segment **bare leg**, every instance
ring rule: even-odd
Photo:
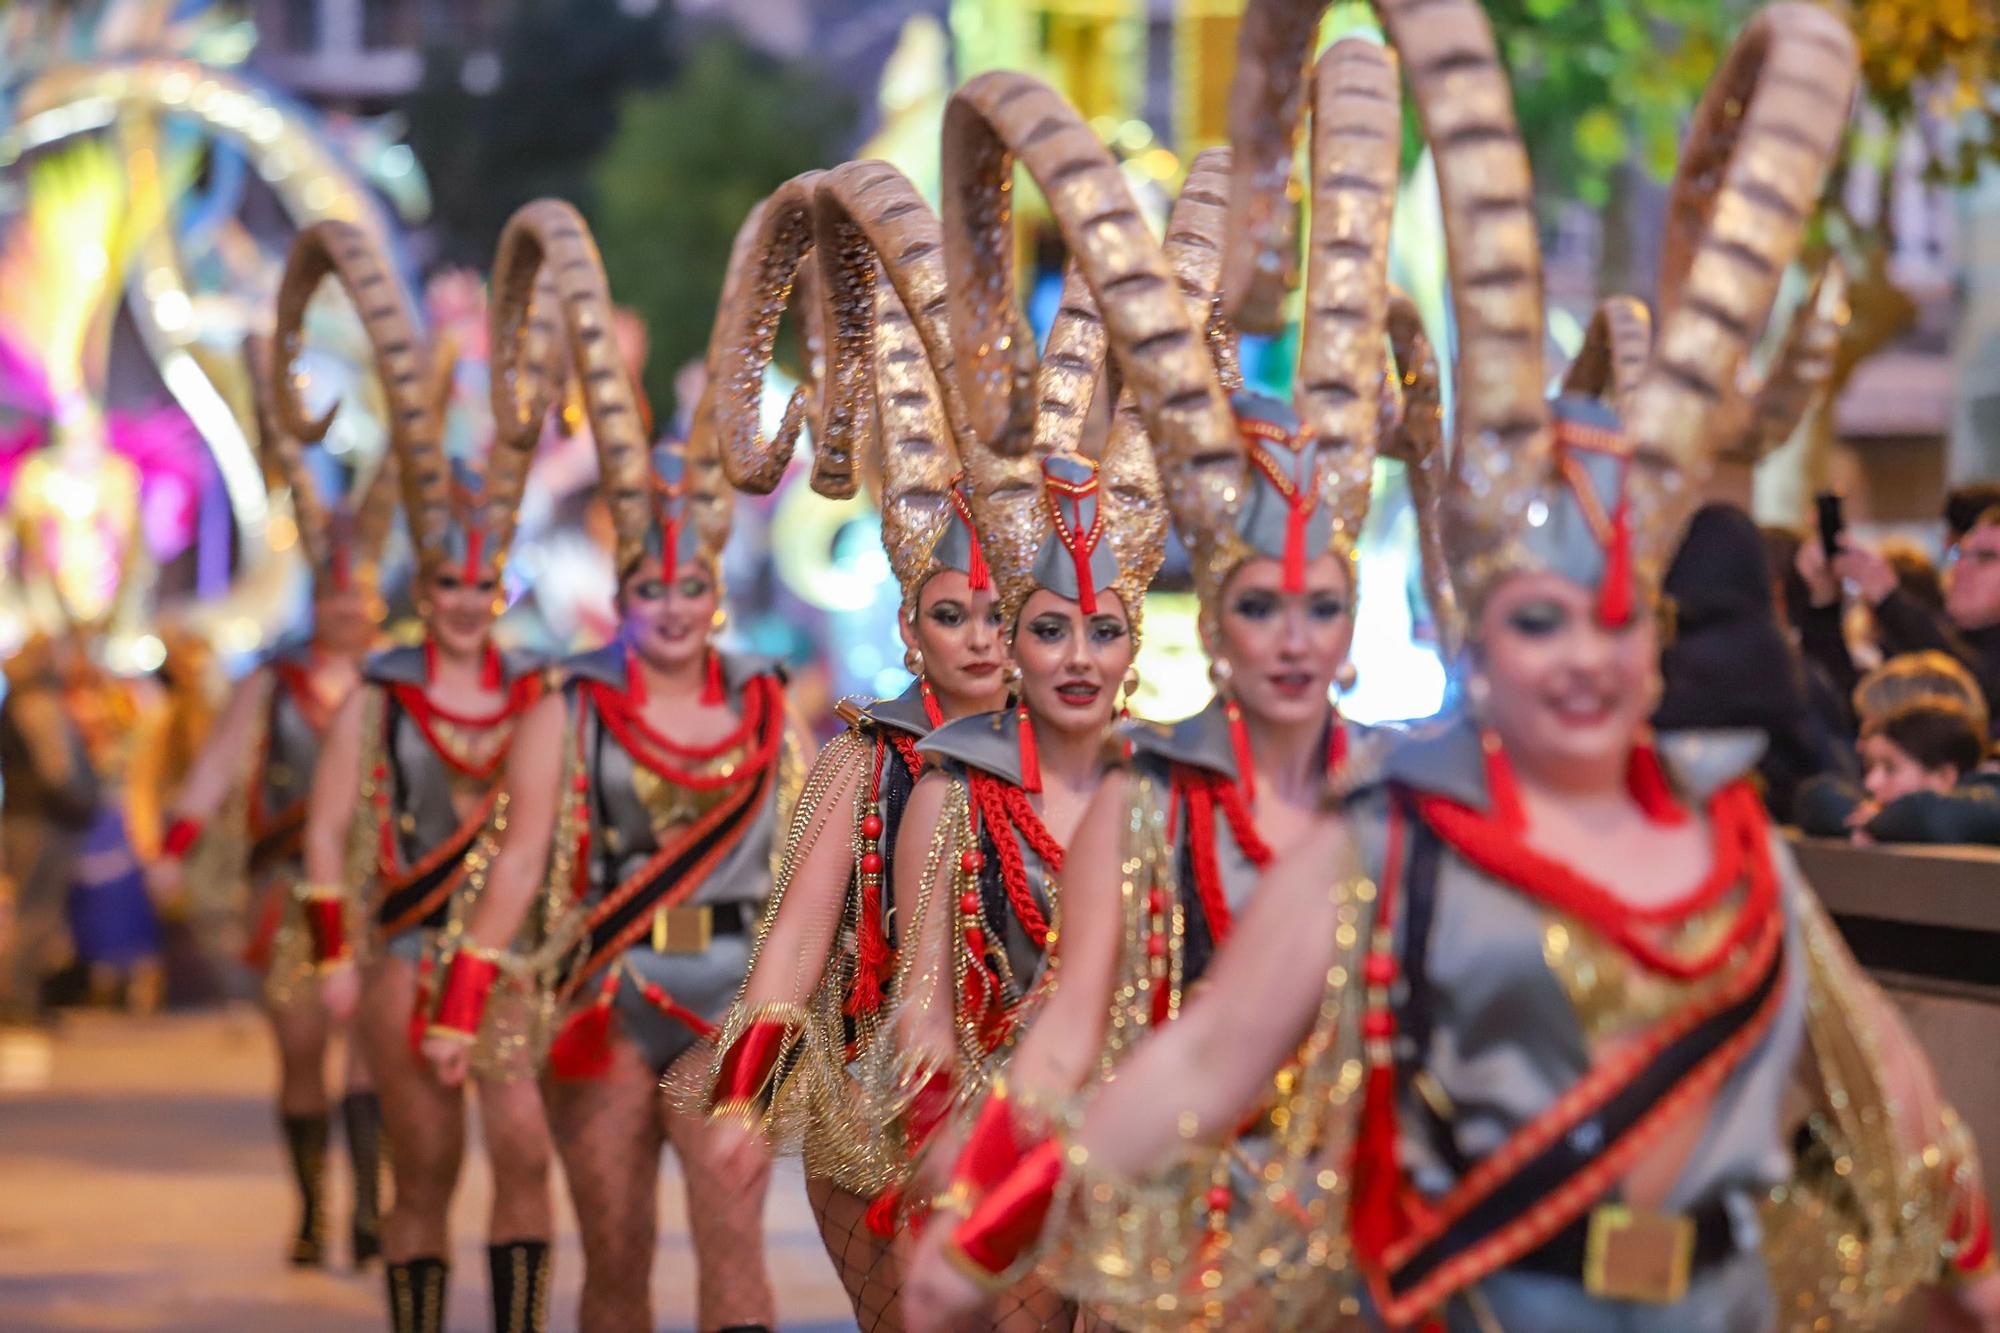
[[[865,1223],[868,1202],[820,1177],[808,1175],[806,1182],[808,1198],[824,1244],[845,1289],[862,1333],[902,1333],[898,1303],[902,1269],[900,1259],[890,1241],[876,1235]]]
[[[383,1227],[383,1254],[391,1265],[425,1257],[444,1259],[448,1251],[447,1217],[462,1158],[465,1128],[462,1091],[441,1086],[409,1046],[408,1026],[418,987],[413,965],[391,956],[372,965],[364,979],[355,1027],[380,1097],[395,1181],[394,1205]]]
[[[324,1259],[324,1180],[329,1124],[329,1111],[324,1069],[330,1027],[327,1014],[316,998],[302,997],[295,1004],[265,1007],[279,1060],[278,1112],[299,1199],[299,1227],[289,1258],[296,1265],[316,1265]]]
[[[650,1280],[657,1234],[657,1178],[663,1134],[657,1110],[657,1078],[632,1043],[614,1035],[610,1070],[601,1079],[544,1081],[543,1090],[549,1121],[575,1206],[585,1254],[585,1276],[577,1326],[584,1333],[649,1333],[651,1326]]]

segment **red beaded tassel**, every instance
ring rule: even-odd
[[[1042,792],[1042,778],[1032,720],[1025,705],[1017,706],[1018,735],[1021,776],[1020,786],[1025,792],[1038,793]]]
[[[1627,780],[1630,792],[1649,820],[1655,824],[1676,826],[1686,823],[1688,816],[1676,801],[1672,788],[1656,749],[1649,743],[1641,743],[1633,748],[1628,764]]]
[[[501,657],[496,648],[488,643],[483,658],[480,682],[483,689],[490,691],[498,691],[503,687],[504,681]]]
[[[618,983],[618,972],[614,966],[607,974],[598,994],[590,1004],[570,1016],[550,1046],[548,1054],[548,1069],[554,1077],[566,1079],[592,1079],[604,1076],[610,1069],[612,1053],[610,1043],[611,1008]]]
[[[1349,1227],[1356,1254],[1366,1263],[1379,1265],[1390,1247],[1410,1228],[1397,1153],[1396,1093],[1393,1042],[1395,1026],[1390,991],[1399,970],[1393,948],[1394,899],[1401,872],[1404,821],[1399,811],[1392,814],[1377,907],[1377,916],[1363,970],[1366,997],[1361,1029],[1367,1073],[1353,1156]]]
[[[1629,510],[1629,500],[1623,495],[1621,486],[1621,495],[1613,515],[1598,596],[1597,616],[1602,627],[1615,628],[1625,625],[1633,613],[1633,580]]]
[[[882,902],[884,859],[879,847],[885,826],[878,809],[881,774],[888,747],[878,740],[868,811],[858,822],[862,846],[856,867],[860,890],[856,928],[856,971],[844,1011],[852,1018],[879,1012],[883,997],[882,982],[891,960],[882,922]]]
[[[1526,828],[1526,818],[1517,783],[1501,742],[1491,731],[1481,731],[1482,754],[1491,813],[1494,820],[1504,828],[1518,832]]]
[[[722,670],[720,655],[712,650],[708,654],[704,687],[700,699],[702,705],[711,707],[723,705],[726,701],[725,685]]]

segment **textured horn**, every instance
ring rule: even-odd
[[[1445,448],[1439,364],[1415,304],[1404,294],[1392,290],[1387,311],[1387,326],[1399,388],[1400,405],[1392,427],[1384,432],[1384,453],[1403,464],[1416,521],[1422,577],[1438,631],[1442,655],[1449,663],[1463,642],[1464,625],[1444,546],[1444,512],[1448,465]]]
[[[962,444],[970,430],[953,369],[940,224],[935,213],[900,171],[886,162],[866,160],[843,164],[824,173],[816,192],[816,249],[832,322],[829,340],[825,414],[829,436],[841,429],[867,430],[866,397],[879,379],[879,353],[872,361],[868,350],[876,316],[878,273],[892,284],[901,317],[919,342],[902,350],[927,359],[952,442]]]
[[[1377,0],[1378,11],[1400,55],[1424,131],[1434,153],[1446,233],[1451,294],[1457,336],[1451,539],[1455,565],[1499,559],[1521,530],[1533,488],[1504,484],[1510,474],[1543,475],[1552,461],[1553,438],[1544,397],[1542,272],[1529,165],[1489,22],[1474,0]]]
[[[1374,42],[1351,37],[1335,44],[1320,60],[1315,71],[1311,174],[1313,202],[1297,398],[1301,417],[1319,442],[1321,499],[1335,523],[1336,540],[1350,550],[1357,544],[1367,511],[1377,444],[1377,404],[1386,357],[1382,336],[1387,311],[1389,238],[1399,165],[1401,114],[1395,61],[1389,52]]]
[[[502,265],[520,262],[517,240],[515,254],[496,253],[496,289],[488,307],[490,393],[493,405],[494,436],[485,461],[482,490],[499,550],[508,548],[519,505],[549,410],[561,398],[568,374],[564,361],[568,351],[562,328],[561,302],[550,263],[536,263],[532,283],[508,283],[504,302],[499,289]]]
[[[1718,444],[1717,416],[1726,410],[1752,343],[1768,318],[1784,268],[1792,259],[1844,132],[1857,75],[1856,45],[1841,16],[1813,4],[1784,2],[1762,10],[1747,26],[1702,98],[1669,201],[1670,227],[1662,267],[1659,338],[1646,375],[1633,395],[1625,424],[1637,460],[1631,484],[1635,557],[1663,561],[1678,539],[1681,522],[1696,502]]]
[[[1103,321],[1084,275],[1073,260],[1067,265],[1057,311],[1050,328],[1036,376],[1037,409],[1034,424],[1034,451],[1037,456],[1080,449],[1097,389],[1106,369],[1107,341]]]
[[[564,336],[577,376],[600,463],[600,484],[616,533],[618,570],[623,571],[639,558],[651,515],[651,460],[638,401],[615,338],[614,313],[601,257],[581,215],[568,203],[547,198],[524,205],[507,221],[496,255],[492,304],[493,411],[502,439],[532,440],[547,404],[543,389],[523,382],[525,375],[547,380],[532,367],[542,365],[550,333],[536,333],[530,324],[537,284],[544,272],[552,276]],[[509,499],[495,522],[512,526],[513,506]]]
[[[276,472],[290,491],[299,545],[309,567],[316,572],[324,567],[330,554],[329,518],[299,440],[277,425],[272,378],[276,371],[271,339],[254,333],[244,338],[244,356],[249,368],[261,452],[269,468]]]
[[[719,308],[710,347],[711,407],[723,467],[734,486],[755,494],[767,494],[776,487],[790,461],[801,428],[814,426],[816,447],[826,447],[814,417],[822,417],[811,372],[789,400],[778,435],[767,439],[761,426],[764,376],[773,358],[779,323],[792,298],[799,271],[814,243],[813,194],[819,171],[798,175],[775,191],[751,214],[757,224],[746,245],[741,234],[731,261],[733,273]],[[851,449],[854,426],[846,422],[839,428],[841,447]],[[851,472],[851,452],[840,464]]]
[[[1838,259],[1828,261],[1798,309],[1762,381],[1742,388],[1732,409],[1723,416],[1722,454],[1753,464],[1787,441],[1831,379],[1842,327],[1848,319],[1846,274]]]
[[[1611,400],[1621,411],[1643,377],[1652,350],[1652,319],[1644,303],[1631,296],[1617,295],[1603,299],[1594,311],[1581,347],[1563,378],[1563,393]]]
[[[356,310],[372,348],[387,407],[389,438],[414,544],[422,551],[441,551],[452,517],[450,468],[442,446],[440,423],[427,394],[426,349],[407,297],[388,260],[368,233],[350,223],[324,220],[300,232],[293,242],[279,290],[274,341],[280,364],[273,369],[274,405],[279,428],[305,444],[322,439],[334,413],[315,421],[306,417],[290,370],[302,354],[305,310],[321,282],[330,275],[338,281]]]
[[[1234,174],[1229,193],[1228,243],[1222,279],[1226,311],[1237,328],[1274,333],[1283,325],[1283,302],[1298,282],[1296,143],[1304,108],[1305,76],[1327,0],[1250,0],[1239,27],[1237,60],[1228,109],[1229,138],[1235,151]]]
[[[943,200],[952,333],[960,385],[977,435],[986,443],[1025,420],[1020,377],[1009,369],[1014,322],[1014,241],[1008,202],[1016,154],[1042,189],[1072,257],[1093,291],[1124,381],[1131,388],[1155,441],[1193,477],[1214,457],[1239,455],[1234,421],[1203,337],[1115,162],[1075,110],[1045,85],[1024,75],[995,71],[975,78],[953,95],[946,112]],[[1217,489],[1196,501],[1219,520],[1235,502],[1235,494]]]

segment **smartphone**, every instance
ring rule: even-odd
[[[1819,534],[1824,553],[1830,562],[1838,553],[1840,540],[1845,528],[1844,509],[1842,497],[1834,492],[1824,492],[1817,495],[1816,500]]]

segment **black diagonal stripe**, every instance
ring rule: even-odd
[[[766,784],[759,783],[748,789],[738,801],[733,811],[700,837],[691,840],[665,861],[639,891],[591,926],[587,960],[566,983],[566,990],[573,992],[610,962],[622,933],[654,911],[658,905],[710,852],[737,839],[750,819]]]
[[[1610,1096],[1590,1119],[1602,1132],[1590,1135],[1565,1134],[1524,1164],[1442,1234],[1389,1274],[1389,1290],[1398,1300],[1444,1264],[1505,1229],[1586,1169],[1733,1037],[1750,1025],[1778,984],[1783,971],[1783,952],[1779,949],[1749,994],[1698,1024],[1667,1047],[1649,1065]]]
[[[427,898],[438,890],[459,868],[480,830],[481,820],[461,829],[445,844],[449,849],[431,869],[384,895],[377,913],[377,919],[381,926],[402,929],[417,925],[434,928],[445,925],[448,894],[440,895],[440,900],[425,913],[422,920],[402,924],[403,918],[419,910]]]
[[[254,878],[272,867],[296,856],[300,850],[306,817],[305,803],[301,800],[284,811],[253,839],[248,856],[248,868]]]

